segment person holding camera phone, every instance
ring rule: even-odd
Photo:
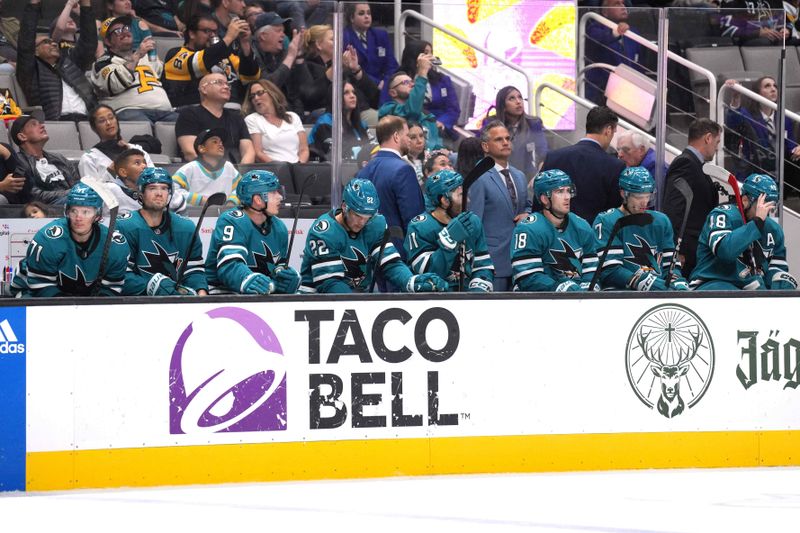
[[[0,204],[24,204],[22,193],[25,182],[25,175],[23,169],[17,169],[17,160],[9,145],[0,142],[0,184]]]

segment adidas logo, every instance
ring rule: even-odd
[[[25,344],[18,342],[18,339],[15,333],[11,327],[8,320],[6,319],[0,322],[0,354],[20,354],[25,353]]]

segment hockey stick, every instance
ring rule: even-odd
[[[374,262],[373,273],[369,288],[369,293],[373,293],[377,280],[378,274],[380,270],[382,256],[386,246],[390,238],[397,239],[401,239],[404,237],[402,228],[395,226],[388,226],[385,230],[382,238],[377,258]]]
[[[106,185],[97,178],[86,176],[81,179],[81,182],[94,190],[103,201],[109,209],[109,215],[108,232],[104,242],[97,276],[90,288],[90,294],[96,296],[100,289],[103,278],[106,272],[109,253],[116,224],[116,221],[119,209],[119,203],[117,199],[106,186]]]
[[[693,201],[693,192],[687,181],[681,177],[674,180],[674,187],[683,195],[686,205],[682,222],[679,233],[676,239],[676,243],[667,276],[667,283],[670,280],[677,260],[688,219]]]
[[[588,287],[588,291],[592,292],[598,280],[601,271],[607,257],[608,252],[616,236],[621,229],[632,225],[641,226],[650,225],[653,221],[653,216],[649,213],[643,213],[631,214],[620,218],[616,221],[610,233],[607,243],[603,249],[595,272]]]
[[[478,161],[473,168],[464,179],[462,187],[462,212],[467,211],[468,191],[471,185],[481,176],[490,170],[495,167],[495,160],[490,156],[486,156]],[[459,256],[460,260],[459,271],[459,279],[458,288],[459,292],[463,291],[466,273],[466,244],[462,243],[460,247]]]
[[[302,206],[302,201],[305,190],[308,185],[315,182],[317,179],[317,174],[312,172],[303,182],[298,199],[297,206],[290,236],[287,253],[283,263],[284,266],[288,265],[291,255],[297,226]]]
[[[178,270],[176,278],[176,284],[180,285],[183,279],[194,246],[197,239],[208,208],[213,205],[224,205],[228,195],[223,192],[217,192],[208,197],[202,209],[194,231],[187,248],[182,258],[182,262]]]

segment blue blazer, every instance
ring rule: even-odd
[[[393,47],[388,34],[384,29],[370,27],[366,32],[367,42],[366,48],[354,30],[349,26],[344,29],[343,36],[343,49],[352,44],[357,53],[360,67],[379,85],[381,81],[385,82],[383,90],[385,93],[389,77],[397,71],[399,66],[394,55]]]
[[[437,121],[443,123],[447,130],[452,130],[453,126],[456,124],[461,112],[460,106],[450,77],[446,75],[442,74],[436,83],[429,81],[431,89],[431,101],[426,107],[428,112],[435,115]]]
[[[495,277],[510,277],[512,273],[510,257],[510,247],[512,236],[515,227],[514,216],[525,212],[528,206],[527,185],[524,173],[510,166],[509,168],[517,190],[517,204],[513,205],[503,176],[494,168],[482,175],[468,190],[469,209],[481,218],[484,228],[488,250],[495,268]]]
[[[625,163],[619,159],[606,153],[599,144],[586,138],[573,145],[548,152],[541,170],[560,169],[570,176],[575,186],[577,194],[571,204],[571,211],[587,221],[593,221],[599,213],[611,208],[617,207],[622,203],[619,191],[619,174],[625,169]]]
[[[384,215],[388,226],[397,226],[401,227],[405,236],[410,220],[424,211],[424,202],[422,192],[414,168],[407,162],[392,152],[384,151],[378,151],[365,167],[359,171],[356,177],[371,180],[378,191],[380,203],[379,212]],[[405,253],[402,239],[392,241],[405,261]]]

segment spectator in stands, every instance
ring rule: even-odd
[[[361,119],[358,109],[358,98],[356,90],[351,83],[345,82],[343,92],[342,119],[340,123],[342,127],[342,159],[358,160],[362,150],[369,150],[370,140],[367,131],[367,124]],[[319,117],[308,137],[308,143],[314,147],[317,154],[323,156],[328,156],[332,147],[332,130],[333,122],[330,108],[326,113]]]
[[[776,158],[776,130],[775,125],[776,111],[749,98],[747,106],[741,106],[741,96],[739,92],[731,91],[730,107],[725,116],[726,127],[736,133],[732,138],[741,148],[740,158],[737,162],[736,176],[742,181],[752,173],[767,173],[775,175],[777,169]],[[797,176],[796,166],[791,163],[800,160],[800,147],[796,141],[791,120],[785,116],[784,132],[786,178],[790,178],[793,183]],[[770,101],[777,103],[778,97],[778,88],[775,79],[769,76],[764,76],[755,81],[751,90]],[[738,83],[734,80],[727,80],[725,84],[732,86]]]
[[[408,131],[409,147],[406,158],[414,169],[421,187],[423,185],[425,178],[423,171],[423,164],[427,156],[425,147],[426,141],[426,134],[424,128],[416,122],[409,122],[409,133]]]
[[[46,120],[87,120],[88,110],[98,105],[91,84],[84,74],[91,66],[95,59],[97,40],[96,28],[90,5],[90,0],[80,0],[80,35],[76,47],[62,54],[57,44],[47,36],[35,34],[41,13],[41,0],[30,0],[24,11],[21,27],[18,54],[18,60],[26,67],[17,69],[16,74],[30,106],[42,105]]]
[[[106,52],[95,64],[91,74],[91,79],[101,103],[112,107],[120,120],[127,121],[174,122],[178,116],[173,110],[169,98],[160,81],[164,65],[155,53],[155,41],[151,36],[145,37],[138,49],[132,49],[131,16],[122,16],[112,19],[107,19],[101,25],[100,34],[106,46]]]
[[[190,17],[179,18],[178,13],[189,12],[194,13],[194,0],[185,0],[183,3],[178,0],[134,0],[133,6],[137,15],[145,20],[150,27],[152,31],[163,32],[175,32],[176,36],[180,32],[184,32],[186,27],[183,21],[189,20]]]
[[[328,23],[331,13],[331,2],[324,2],[320,0],[277,0],[277,12],[283,17],[285,17],[292,21],[292,27],[296,30],[306,29],[315,25],[319,25]]]
[[[247,164],[255,162],[255,154],[248,130],[243,118],[239,112],[224,107],[230,98],[231,89],[225,76],[219,73],[206,74],[199,83],[200,104],[196,106],[185,107],[181,111],[176,122],[175,131],[178,144],[185,160],[189,161],[193,160],[198,156],[194,148],[197,135],[208,129],[222,128],[229,133],[224,138],[228,158],[235,163]]]
[[[245,4],[244,0],[211,0],[210,4],[212,11],[211,17],[217,22],[218,28],[217,33],[220,38],[224,38],[227,28],[234,19],[243,17]]]
[[[114,160],[115,178],[108,185],[109,189],[119,202],[120,212],[132,212],[141,208],[141,192],[138,187],[138,179],[143,170],[149,166],[146,161],[147,153],[131,147],[119,153]],[[172,195],[168,206],[171,211],[179,212],[185,208],[185,197],[181,195]]]
[[[21,196],[25,183],[25,179],[24,175],[14,174],[18,164],[17,159],[11,147],[4,143],[0,143],[0,176],[3,176],[0,180],[0,205],[7,204],[23,204]]]
[[[344,8],[346,22],[349,26],[344,29],[343,40],[344,47],[353,46],[358,55],[359,63],[382,91],[390,77],[398,68],[390,38],[385,30],[372,27],[372,17],[369,3],[346,3]]]
[[[137,50],[144,39],[152,35],[150,28],[144,20],[134,15],[131,0],[105,0],[106,10],[107,8],[106,19],[111,20],[120,17],[131,17],[130,28],[132,36],[132,49]],[[154,28],[155,31],[167,31],[162,27]],[[100,30],[102,33],[102,24]]]
[[[20,150],[16,155],[18,165],[15,174],[19,173],[25,175],[25,184],[19,195],[20,203],[26,203],[32,200],[37,200],[47,204],[63,204],[70,187],[79,181],[80,177],[77,163],[69,160],[59,154],[45,151],[44,147],[49,139],[44,123],[28,115],[23,115],[12,123],[9,135],[12,141],[17,144]]]
[[[47,218],[47,210],[46,205],[42,203],[37,201],[26,203],[23,209],[23,214],[24,218]]]
[[[129,143],[122,139],[117,115],[110,106],[101,104],[90,113],[89,122],[92,129],[98,136],[100,141],[82,155],[78,165],[80,176],[91,176],[104,181],[112,181],[114,173],[112,164],[117,156],[124,151],[131,149],[142,151],[146,166],[154,166],[150,157],[140,145]]]
[[[544,132],[544,127],[540,118],[525,114],[524,100],[520,91],[512,86],[505,86],[497,92],[495,106],[496,118],[505,124],[512,138],[513,149],[510,159],[510,165],[522,171],[529,180],[536,174],[548,151],[548,147]]]
[[[79,19],[79,7],[78,0],[68,0],[59,16],[50,23],[50,38],[54,40],[58,44],[62,54],[75,47],[77,42],[78,27]],[[99,41],[94,55],[98,58],[103,55],[104,49],[102,45]],[[95,20],[98,31],[99,29],[99,22]]]
[[[198,157],[180,168],[173,177],[176,188],[174,195],[183,198],[188,205],[202,206],[210,195],[224,191],[228,196],[228,203],[235,205],[239,203],[235,195],[236,186],[242,177],[236,168],[225,156],[225,144],[227,133],[225,129],[218,128],[204,130],[194,140],[194,150]]]
[[[259,80],[249,86],[249,96],[242,109],[255,152],[255,158],[259,162],[281,161],[291,163],[306,163],[310,157],[306,133],[300,118],[296,113],[288,110],[288,104],[284,95],[275,85],[266,80]]]
[[[468,137],[459,144],[456,161],[456,171],[463,176],[466,177],[475,166],[479,160],[485,156],[480,137]]]
[[[428,113],[434,115],[439,133],[453,139],[457,137],[453,129],[460,115],[461,111],[453,84],[450,77],[438,71],[434,64],[427,73],[428,87],[424,98],[423,109]],[[417,71],[418,59],[421,53],[434,59],[431,42],[420,40],[415,40],[406,45],[401,58],[400,70],[405,72],[414,79]]]
[[[638,69],[639,55],[639,44],[625,36],[626,31],[632,30],[627,22],[628,16],[628,11],[624,0],[603,0],[601,14],[617,24],[617,28],[613,30],[595,21],[590,21],[586,28],[586,43],[585,48],[586,64],[597,63],[603,63],[615,66],[622,64]],[[609,74],[604,68],[594,68],[586,71],[586,77],[585,94],[586,98],[600,105],[605,103],[604,93]]]
[[[286,38],[285,27],[290,21],[280,17],[274,12],[268,12],[256,17],[256,24],[255,39],[257,60],[261,71],[261,77],[276,85],[284,94],[289,104],[289,108],[298,113],[302,114],[304,109],[302,98],[302,88],[313,83],[311,78],[302,53],[303,32],[293,31],[288,46],[284,48]]]
[[[333,29],[327,25],[317,25],[307,29],[304,35],[304,50],[307,66],[313,83],[301,87],[301,94],[304,102],[305,108],[310,110],[329,107],[331,103],[333,72]],[[369,76],[365,74],[358,62],[358,56],[354,48],[350,46],[344,51],[342,63],[345,78],[355,89],[360,112],[372,108],[377,109],[380,95],[380,91],[375,83]],[[374,116],[374,121],[377,121],[377,112],[373,110]]]
[[[402,117],[410,121],[418,122],[426,131],[426,145],[429,150],[434,150],[442,147],[441,139],[435,116],[424,111],[423,104],[428,85],[427,75],[432,65],[433,56],[426,54],[419,54],[417,61],[417,71],[414,80],[404,71],[397,71],[390,79],[388,92],[392,100],[383,104],[380,108],[378,114],[380,118],[390,114]]]
[[[256,28],[255,23],[257,17],[261,14],[265,12],[264,8],[260,0],[247,0],[246,5],[244,9],[244,17],[250,26],[251,32],[255,33]]]
[[[225,76],[230,89],[230,101],[241,104],[245,91],[242,83],[248,83],[259,78],[259,68],[252,51],[249,26],[243,19],[234,19],[228,27],[224,38],[216,41],[217,23],[208,15],[197,15],[188,20],[185,36],[185,45],[174,48],[166,54],[164,77],[164,87],[173,106],[177,108],[197,104],[200,100],[198,86],[200,78],[210,73],[219,73]],[[239,51],[233,51],[233,42],[239,42]]]
[[[673,186],[675,180],[679,178],[686,180],[693,192],[691,208],[683,237],[679,258],[682,264],[682,272],[688,280],[696,262],[696,253],[699,236],[708,215],[718,204],[718,192],[711,178],[704,173],[702,167],[704,163],[712,160],[716,153],[721,138],[721,127],[709,119],[703,118],[694,121],[689,127],[687,148],[672,161],[667,175],[662,210],[669,217],[676,240],[680,235],[680,231],[686,207],[684,196]]]
[[[656,156],[655,151],[645,137],[638,132],[626,131],[617,137],[617,149],[618,157],[625,163],[626,167],[645,167],[656,182],[655,190],[651,197],[651,206],[660,207],[663,194],[666,175],[669,167],[665,162],[662,174],[660,181],[656,179]]]
[[[17,60],[17,42],[20,26],[20,21],[13,17],[2,17],[0,20],[0,72],[14,72]],[[2,10],[3,0],[0,0],[0,13]]]
[[[719,16],[719,26],[723,36],[731,37],[737,46],[760,46],[781,45],[785,39],[791,39],[791,32],[786,27],[786,18],[782,0],[723,0],[721,4],[722,10]]]
[[[541,170],[559,169],[570,176],[575,187],[577,194],[571,202],[571,211],[587,221],[593,221],[600,212],[619,206],[619,175],[625,167],[625,163],[607,153],[608,149],[617,129],[618,117],[613,111],[603,105],[590,110],[586,118],[586,136],[574,145],[548,152]]]

